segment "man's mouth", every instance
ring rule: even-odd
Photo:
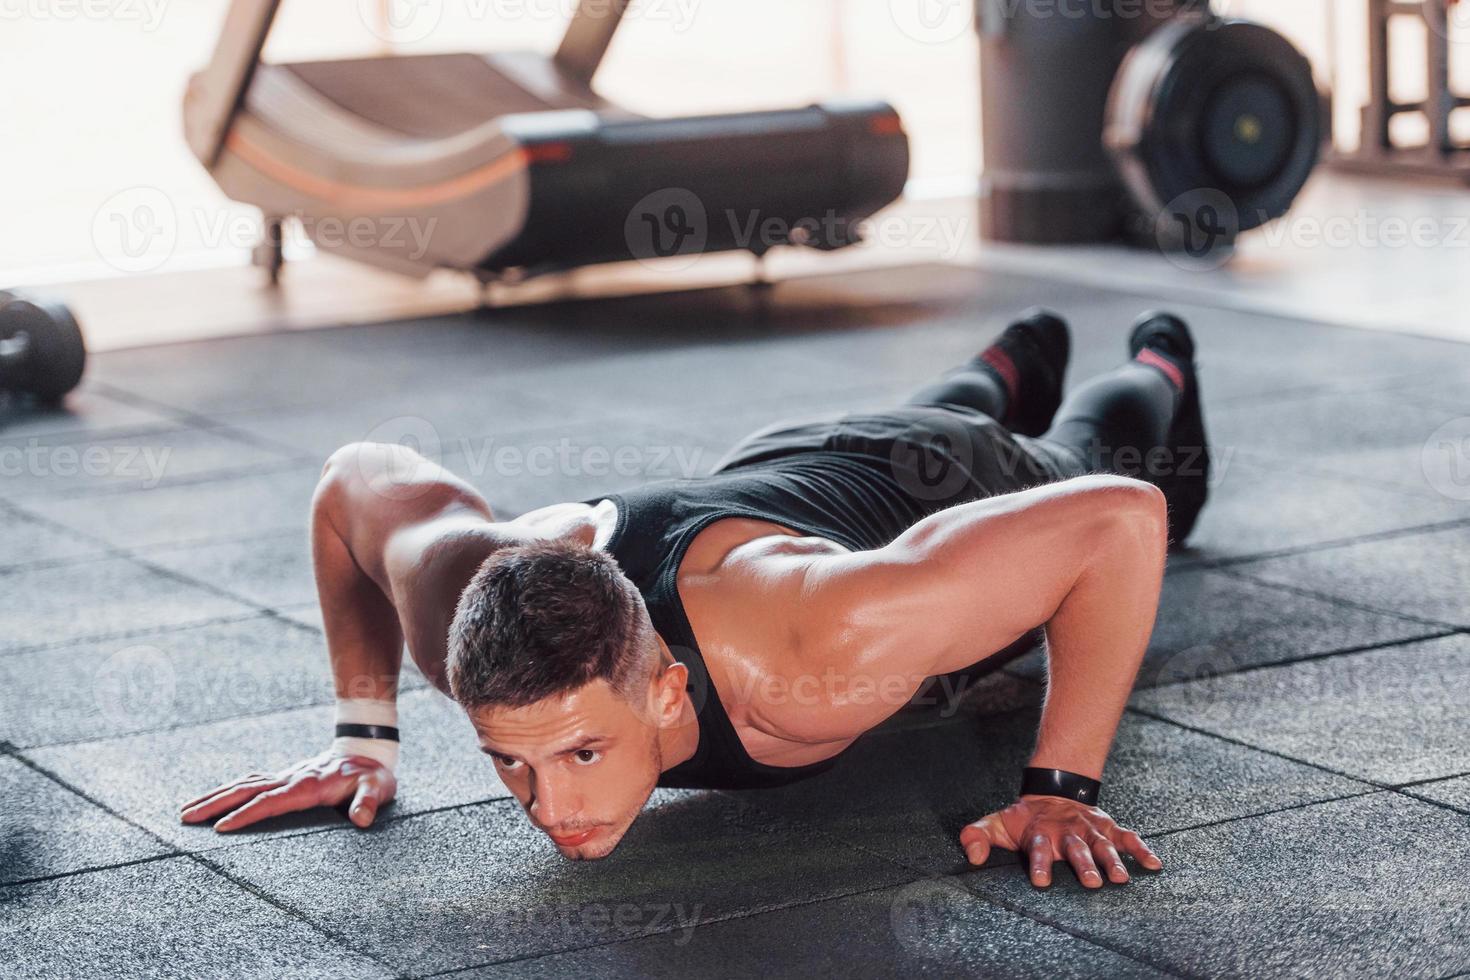
[[[576,847],[586,843],[597,833],[598,828],[594,827],[583,830],[562,834],[548,833],[553,842],[560,847]]]

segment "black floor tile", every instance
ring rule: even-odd
[[[325,828],[355,833],[333,809],[279,818],[236,833],[218,834],[208,825],[183,825],[179,816],[182,805],[213,788],[255,772],[273,773],[326,749],[331,741],[333,710],[328,706],[248,717],[142,735],[28,750],[28,757],[97,800],[182,849],[195,851],[234,846],[265,838]],[[415,690],[400,696],[401,725],[405,733],[397,800],[381,811],[380,820],[508,796],[488,760],[480,753],[472,729],[460,710],[433,691]]]
[[[758,817],[721,795],[659,792],[613,855],[599,862],[567,862],[511,801],[390,823],[377,831],[290,838],[217,852],[215,859],[265,893],[299,908],[318,925],[347,934],[400,970],[427,973],[630,938],[666,929],[672,915],[675,922],[704,922],[899,883],[907,875],[900,869],[852,848],[812,845],[809,835],[785,822]],[[363,897],[356,903],[343,903],[339,896],[348,891]]]
[[[1427,636],[1439,628],[1242,579],[1232,574],[1197,568],[1187,568],[1166,577],[1154,630],[1135,686],[1145,687],[1228,673],[1248,667],[1302,658],[1334,651]],[[1030,656],[1015,666],[1017,672],[1039,679],[1045,677],[1045,660]]]
[[[75,443],[49,437],[27,440],[22,444],[0,445],[0,457],[8,451],[18,453],[18,472],[7,473],[2,492],[10,499],[22,501],[103,493],[138,492],[176,483],[188,483],[225,475],[246,476],[279,468],[287,458],[285,454],[199,429],[177,428],[161,432],[118,436]]]
[[[99,556],[107,547],[94,540],[45,521],[38,520],[4,506],[0,506],[0,568],[11,568],[34,564],[69,560]]]
[[[14,882],[66,874],[170,853],[170,849],[154,838],[101,809],[41,773],[8,756],[0,755],[0,840],[0,886]]]
[[[301,606],[315,601],[317,593],[306,536],[292,529],[281,533],[255,535],[239,540],[151,549],[141,552],[141,556],[149,563],[214,586],[266,607]]]
[[[194,484],[158,487],[151,490],[76,499],[34,499],[27,506],[42,516],[71,528],[127,548],[193,543],[296,530],[305,539],[313,491],[321,475],[323,459],[282,470]]]
[[[213,624],[145,633],[116,640],[92,640],[0,656],[0,724],[4,737],[20,747],[104,737],[223,719],[310,704],[330,703],[334,697],[325,644],[320,634],[271,617],[258,615]]]
[[[254,978],[263,976],[388,978],[393,974],[187,858],[180,857],[0,889],[0,931],[6,950],[3,971],[9,976],[63,980],[144,975],[163,978]]]
[[[1457,526],[1442,530],[1392,537],[1241,565],[1238,572],[1265,582],[1291,585],[1393,612],[1457,626],[1470,626],[1470,526]]]
[[[1387,793],[1299,808],[1170,835],[1156,842],[1165,871],[1137,875],[1129,886],[1088,892],[1059,867],[1051,889],[1037,892],[1022,875],[998,868],[965,877],[964,883],[979,893],[1187,975],[1218,977],[1357,976],[1444,977],[1470,968],[1470,952],[1463,943],[1470,898],[1470,826],[1461,815]]]
[[[963,826],[1013,802],[1034,742],[1038,713],[1029,710],[860,741],[837,768],[821,776],[787,787],[748,794],[757,806],[805,823],[832,839],[852,842],[926,874],[942,874],[969,869],[957,839]],[[1367,786],[1153,720],[1125,716],[1109,764],[1102,807],[1121,823],[1147,835],[1284,806],[1360,792]],[[1015,857],[997,852],[992,861],[1014,866]],[[1209,773],[1210,791],[1200,792],[1201,773]]]
[[[1465,691],[1470,688],[1470,636],[1460,635],[1281,666],[1138,692],[1132,701],[1136,706],[1176,721],[1359,778],[1395,785],[1463,773],[1470,754],[1470,728],[1465,725]]]
[[[1456,520],[1469,516],[1456,501],[1434,498],[1311,471],[1241,451],[1226,459],[1220,450],[1211,493],[1180,560],[1219,560],[1305,547],[1362,536]]]
[[[848,978],[931,977],[1084,978],[1169,976],[1145,965],[987,903],[947,879],[922,879],[907,885],[697,926],[680,927],[646,938],[467,971],[464,976],[478,980],[580,976],[677,979],[695,976],[839,976]]]
[[[185,625],[254,612],[253,607],[150,569],[129,559],[108,558],[81,563],[0,570],[0,592],[7,602],[6,627],[0,638],[0,654],[34,646],[60,644],[87,638],[140,633],[153,629]]]

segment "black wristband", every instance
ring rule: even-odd
[[[345,723],[338,723],[335,727],[335,737],[348,737],[385,740],[396,742],[400,741],[398,728],[392,726]]]
[[[1020,795],[1042,795],[1066,798],[1094,807],[1098,802],[1101,786],[1100,781],[1074,773],[1057,769],[1044,769],[1027,767],[1024,771]]]

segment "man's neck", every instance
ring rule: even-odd
[[[697,750],[700,736],[697,713],[691,700],[686,692],[683,696],[678,721],[671,726],[659,729],[658,735],[661,763],[661,771],[665,772],[693,758]]]

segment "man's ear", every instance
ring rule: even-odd
[[[689,677],[689,672],[687,666],[676,661],[655,672],[650,685],[650,703],[655,723],[662,727],[674,724],[679,719]]]

